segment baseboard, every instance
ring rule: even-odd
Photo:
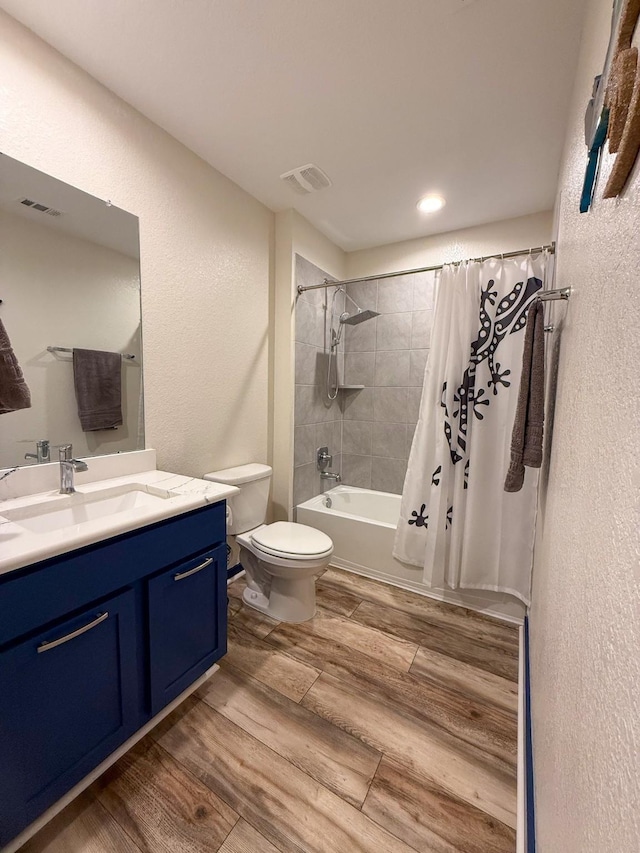
[[[219,669],[218,663],[214,665],[133,735],[58,801],[46,811],[35,821],[27,827],[7,845],[0,849],[0,853],[14,853],[21,847],[81,793],[85,790],[108,769],[177,707]]]
[[[526,822],[527,809],[526,778],[525,691],[525,647],[524,626],[520,626],[519,633],[518,699],[517,764],[517,813],[516,836],[516,853],[527,853]]]
[[[450,598],[445,594],[426,589],[423,585],[404,579],[395,578],[385,573],[364,567],[339,558],[334,558],[330,561],[332,566],[375,580],[421,595],[428,598],[472,610],[518,626],[522,626],[523,620],[505,613],[487,604],[487,600],[472,592],[464,602]]]
[[[535,793],[532,736],[531,697],[530,643],[528,615],[524,621],[524,697],[525,777],[526,803],[526,853],[536,853],[535,809]]]

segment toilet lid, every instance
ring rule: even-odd
[[[275,555],[292,555],[302,557],[322,556],[333,549],[333,542],[325,533],[309,526],[290,522],[276,522],[262,528],[252,535],[252,541],[260,549]]]

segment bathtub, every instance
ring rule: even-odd
[[[513,596],[488,591],[436,590],[429,587],[423,582],[423,569],[396,560],[392,553],[395,534],[400,513],[401,495],[343,485],[339,485],[301,504],[296,507],[296,521],[324,531],[335,543],[331,565],[376,579],[440,600],[459,605],[517,623],[522,623],[524,612],[522,604]],[[330,499],[331,507],[325,506],[326,497]]]

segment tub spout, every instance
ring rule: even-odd
[[[341,474],[337,473],[325,471],[320,472],[320,478],[324,480],[333,480],[337,483],[341,483]]]

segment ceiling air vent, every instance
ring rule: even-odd
[[[312,164],[307,165],[296,168],[281,175],[280,178],[296,192],[300,194],[306,194],[326,188],[331,186],[332,182],[324,172],[318,167]]]
[[[54,217],[62,216],[62,211],[48,206],[25,197],[24,198],[18,199],[19,203],[30,208]]]

